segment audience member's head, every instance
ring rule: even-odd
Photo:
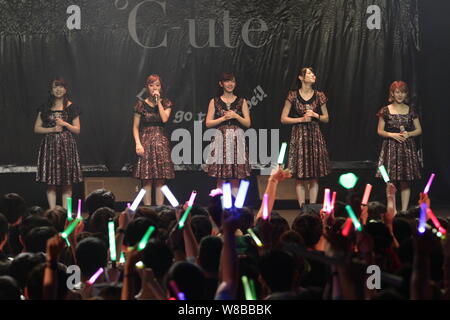
[[[46,252],[47,241],[59,232],[53,227],[43,226],[45,227],[40,227],[34,228],[29,232],[27,234],[24,239],[24,245],[27,251],[28,252],[35,253],[42,252]]]
[[[123,242],[123,245],[128,247],[136,245],[142,238],[148,230],[150,226],[157,226],[157,224],[146,218],[138,218],[129,222],[125,231]],[[157,237],[157,230],[155,230],[151,237],[153,238]]]
[[[198,262],[201,268],[206,272],[211,275],[217,275],[219,271],[221,253],[223,245],[223,242],[221,238],[213,236],[207,236],[202,239],[199,244],[199,249]]]
[[[16,280],[13,278],[9,276],[0,276],[0,301],[5,300],[21,300],[21,292],[18,284]]]
[[[261,274],[262,277],[272,293],[279,292],[291,291],[293,288],[295,266],[293,257],[285,251],[277,250],[273,250],[264,254],[260,259],[259,265]]]
[[[26,253],[22,253],[15,257],[15,259],[11,262],[9,274],[18,282],[19,286],[23,289],[26,285],[27,279],[30,272],[34,267],[46,261],[46,256],[42,253]]]
[[[198,215],[191,218],[191,224],[192,230],[197,241],[198,242],[199,242],[205,237],[211,235],[212,229],[212,225],[208,217],[202,215]]]
[[[203,273],[200,268],[196,265],[188,262],[176,262],[170,269],[168,273],[167,282],[166,286],[169,290],[171,297],[177,297],[176,293],[172,290],[170,285],[170,281],[174,281],[179,291],[185,293],[186,299],[189,300],[201,300],[205,299],[205,278]]]
[[[108,234],[108,223],[110,220],[114,220],[115,216],[115,211],[108,207],[102,207],[93,212],[89,219],[88,226],[87,230],[92,233],[98,233],[106,235]]]
[[[152,269],[156,278],[161,279],[165,276],[172,264],[173,260],[173,254],[169,247],[163,242],[153,239],[151,239],[148,244],[143,251],[143,255],[142,260],[145,266]]]
[[[26,287],[25,291],[27,299],[32,300],[43,300],[43,284],[45,268],[46,264],[42,263],[34,267],[31,271],[28,278],[26,283]],[[58,262],[57,267],[57,274],[58,282],[57,280],[56,300],[65,300],[69,290],[67,286],[67,282],[68,276],[66,272],[66,267]]]
[[[238,228],[243,232],[241,233],[246,233],[248,229],[253,227],[254,221],[254,215],[251,209],[247,207],[243,207],[240,211],[239,218],[239,226]]]
[[[29,216],[23,220],[19,227],[19,231],[20,239],[22,245],[25,245],[25,238],[30,231],[35,228],[42,227],[52,227],[52,223],[47,219],[43,217],[39,216]],[[27,250],[26,246],[24,250]]]
[[[0,198],[0,212],[4,214],[8,221],[9,225],[14,225],[21,221],[19,220],[27,215],[27,207],[24,199],[20,195],[13,193],[9,193]]]
[[[82,275],[86,278],[91,277],[99,268],[103,268],[107,265],[108,255],[108,251],[107,247],[103,241],[97,238],[93,237],[88,237],[79,242],[76,248],[76,257],[77,263],[80,268]]]
[[[0,213],[0,252],[1,252],[7,240],[8,232],[8,222],[6,218],[3,214]]]
[[[56,206],[55,208],[46,210],[45,212],[41,214],[41,216],[49,220],[57,231],[59,232],[63,232],[65,228],[65,224],[67,219],[67,210],[60,206]]]
[[[44,213],[44,209],[42,207],[38,206],[33,206],[28,209],[30,215],[42,215]]]
[[[314,247],[319,241],[321,237],[323,225],[320,216],[313,214],[303,214],[296,217],[292,225],[292,229],[301,235],[304,241],[306,247],[310,248],[314,248]]]
[[[385,205],[380,202],[376,201],[372,201],[374,202],[370,202],[367,204],[368,208],[368,221],[373,220],[381,221],[382,219],[382,215],[386,213],[387,210]]]
[[[85,205],[88,212],[89,216],[93,213],[98,209],[103,207],[107,207],[113,209],[114,211],[115,203],[115,197],[113,193],[112,192],[105,189],[97,189],[89,194],[86,199],[85,201]]]

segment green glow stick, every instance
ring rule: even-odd
[[[386,183],[390,182],[390,179],[386,169],[384,165],[383,165],[379,167],[379,170],[385,182]]]
[[[248,230],[247,230],[250,235],[257,245],[258,247],[262,247],[263,245],[259,238],[256,235],[250,227]]]
[[[146,246],[149,239],[151,235],[155,230],[155,228],[154,226],[150,226],[139,243],[138,246],[138,251],[139,251],[143,250]]]
[[[254,280],[252,279],[250,279],[249,282],[250,282],[250,286],[254,301],[255,300],[257,300],[257,296],[255,286]]]
[[[68,247],[72,246],[70,244],[70,243],[67,238],[64,238],[64,240],[65,240]]]
[[[116,251],[115,232],[114,227],[114,223],[113,221],[109,221],[108,223],[109,239],[110,255],[111,261],[115,262],[117,257],[115,256],[117,255]]]
[[[123,251],[121,251],[119,263],[123,264],[127,261],[125,261],[125,257]]]
[[[73,198],[69,197],[67,199],[67,219],[68,221],[72,221],[73,220],[72,215],[72,199]]]
[[[184,226],[186,220],[192,208],[192,206],[189,206],[185,211],[182,217],[179,222],[179,229],[182,229]]]
[[[72,222],[68,227],[66,230],[65,229],[61,235],[62,238],[67,239],[69,236],[74,230],[80,221],[82,221],[82,218],[78,218]]]
[[[245,296],[246,300],[254,300],[249,283],[247,276],[243,275],[241,278],[243,284]]]
[[[352,220],[353,223],[355,227],[358,231],[362,231],[362,229],[361,225],[356,216],[351,206],[350,205],[346,205],[346,207],[345,207],[349,216]]]

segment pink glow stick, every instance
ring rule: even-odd
[[[432,183],[434,179],[435,175],[434,173],[432,174],[431,175],[425,188],[423,193],[428,194],[429,191]]]
[[[188,207],[192,207],[194,203],[195,199],[197,195],[197,192],[195,191],[194,190],[191,194],[190,198],[188,202]]]
[[[333,192],[332,196],[330,212],[328,213],[330,213],[334,210],[335,204],[337,193],[338,192]]]
[[[372,189],[372,185],[368,184],[367,183],[364,193],[363,198],[361,204],[363,205],[367,205],[370,195]]]
[[[269,218],[268,205],[268,194],[264,194],[263,199],[263,219],[266,220]]]
[[[78,202],[77,218],[78,219],[82,218],[81,217],[81,199],[79,199]]]
[[[330,193],[330,189],[326,188],[324,191],[324,198],[323,209],[321,209],[325,212],[329,212],[329,208],[330,204],[329,205]]]

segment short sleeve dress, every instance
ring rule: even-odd
[[[140,126],[139,130],[140,140],[144,150],[144,155],[138,157],[137,163],[133,172],[133,176],[142,180],[163,179],[175,179],[174,165],[171,159],[171,152],[170,143],[164,131],[164,124],[162,120],[157,106],[153,107],[144,101],[139,101],[134,108],[134,113],[140,114]],[[161,102],[165,110],[172,107],[172,102],[164,98]]]
[[[378,162],[378,167],[384,165],[387,171],[391,181],[413,181],[421,178],[420,167],[419,160],[415,143],[414,138],[409,138],[403,143],[397,141],[391,138],[383,138],[381,150]],[[410,107],[408,114],[391,114],[387,105],[381,109],[377,115],[378,117],[382,117],[385,122],[385,131],[392,133],[399,133],[401,132],[400,128],[403,126],[406,131],[415,131],[414,120],[419,117],[414,108]],[[377,170],[376,177],[381,177],[381,173]]]
[[[328,175],[331,171],[329,158],[326,143],[321,133],[318,119],[312,118],[312,122],[295,124],[292,126],[291,137],[289,148],[288,167],[292,171],[292,176],[300,180],[307,180],[314,179]],[[305,101],[301,96],[298,91],[290,91],[286,99],[291,103],[291,110],[290,117],[297,118],[303,117],[308,109],[320,114],[320,110],[321,106],[327,103],[327,98],[323,92],[315,91],[311,99]]]
[[[204,171],[210,176],[220,179],[244,179],[251,175],[251,169],[249,163],[248,151],[246,146],[244,134],[244,129],[237,119],[232,119],[223,122],[214,129],[218,129],[209,146],[208,156],[206,163],[203,167]],[[242,109],[245,99],[238,97],[229,106],[219,97],[214,97],[214,104],[215,108],[214,119],[223,117],[225,112],[231,110],[243,117],[243,113]]]
[[[56,186],[70,185],[82,182],[83,178],[79,155],[75,138],[73,134],[64,126],[62,132],[48,133],[43,137],[39,150],[37,168],[36,181]],[[51,128],[56,126],[56,119],[59,118],[71,124],[73,120],[80,116],[81,112],[77,105],[72,104],[59,111],[53,111],[46,105],[41,106],[37,111],[41,113],[42,125],[45,128]]]

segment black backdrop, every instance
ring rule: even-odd
[[[393,80],[401,79],[409,82],[413,105],[422,113],[421,101],[433,95],[426,95],[428,81],[419,79],[418,60],[429,61],[424,52],[420,55],[419,6],[416,0],[299,0],[295,1],[257,0],[199,1],[167,0],[165,15],[155,2],[139,0],[132,1],[46,0],[38,1],[0,0],[0,68],[1,72],[0,95],[0,164],[35,165],[40,137],[33,132],[37,106],[46,99],[49,81],[53,75],[62,75],[69,81],[71,98],[82,108],[82,133],[78,141],[83,164],[103,164],[113,171],[134,160],[134,145],[131,132],[133,105],[147,75],[157,73],[162,76],[165,94],[174,101],[173,115],[181,110],[195,114],[206,111],[209,99],[216,93],[218,75],[225,70],[233,71],[237,77],[240,94],[250,99],[259,85],[268,96],[252,110],[253,127],[258,128],[280,128],[279,119],[284,99],[300,67],[311,64],[318,74],[317,88],[328,95],[331,123],[323,127],[332,161],[376,160],[380,145],[376,131],[377,119],[374,114],[386,103],[388,87]],[[430,150],[425,149],[425,176],[432,169],[438,172],[442,189],[449,184],[448,154],[439,152],[440,144],[430,144]],[[245,22],[253,18],[260,18],[268,24],[268,32],[254,33],[249,37],[253,44],[261,44],[261,48],[252,48],[241,38],[241,30]],[[167,47],[144,49],[130,37],[129,20],[131,12],[141,4],[137,12],[137,34],[142,43],[154,45],[160,43],[168,31]],[[205,44],[209,39],[208,19],[215,19],[215,47],[194,48],[189,37],[189,21],[194,18],[197,44]],[[374,3],[382,9],[382,30],[369,30],[365,24],[370,15],[365,10]],[[81,30],[66,29],[67,9],[73,3],[81,7]],[[445,131],[446,126],[434,126],[429,115],[424,115],[425,141],[433,141]],[[227,11],[230,16],[230,41],[236,48],[225,47],[222,21]],[[168,131],[181,127],[192,128],[192,121],[169,124]],[[283,141],[289,138],[289,127],[281,130]]]

